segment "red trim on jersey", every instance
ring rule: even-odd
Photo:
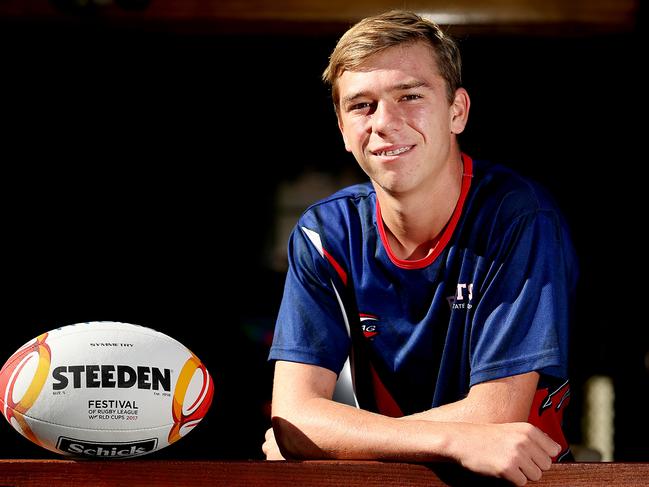
[[[440,235],[436,239],[433,243],[433,247],[428,255],[422,259],[412,260],[406,260],[400,259],[395,255],[390,247],[386,234],[385,227],[381,214],[380,205],[378,199],[376,201],[376,216],[380,237],[391,261],[397,266],[404,269],[418,269],[423,268],[431,264],[441,253],[448,243],[461,216],[464,203],[470,187],[473,174],[473,168],[472,159],[465,154],[462,154],[464,169],[461,186],[461,192],[452,216]]]
[[[553,440],[561,445],[561,451],[556,457],[552,457],[554,462],[568,452],[569,446],[562,429],[563,415],[565,409],[569,402],[570,392],[570,387],[568,382],[564,382],[559,388],[552,392],[547,388],[537,390],[534,397],[528,420],[529,423],[536,426],[550,436]]]
[[[337,272],[346,287],[347,284],[347,275],[345,271],[335,259],[328,253],[326,249],[323,248],[324,255]]]
[[[364,318],[378,319],[379,318],[375,315],[364,313],[359,313],[359,317]]]
[[[378,412],[386,416],[395,417],[402,417],[403,413],[398,405],[392,396],[382,382],[373,366],[370,363],[370,368],[372,379],[372,383]]]

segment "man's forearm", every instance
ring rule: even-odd
[[[473,386],[465,399],[398,420],[330,401],[336,379],[335,373],[323,368],[279,361],[276,365],[273,405],[273,425],[277,441],[284,454],[296,458],[359,458],[410,460],[433,460],[453,455],[447,450],[458,428],[468,428],[452,423],[501,423],[523,421],[527,419],[539,376],[535,372],[500,379]],[[311,384],[303,388],[302,384]]]
[[[413,420],[403,421],[347,406],[322,398],[313,398],[300,405],[299,411],[292,411],[286,418],[279,414],[273,416],[273,423],[276,439],[285,457],[293,458],[380,459],[410,461],[431,461],[452,457],[452,425]]]
[[[402,419],[447,422],[492,423],[500,423],[524,421],[528,419],[531,406],[538,382],[538,375],[535,371],[525,374],[504,378],[477,385],[472,388],[467,397],[461,400],[405,417]]]

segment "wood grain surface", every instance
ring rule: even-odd
[[[354,487],[475,486],[489,486],[510,485],[500,481],[476,476],[452,464],[432,464],[428,465],[397,463],[334,461],[281,462],[245,461],[166,461],[160,460],[104,461],[37,460],[0,460],[0,486],[109,486],[175,486],[192,485],[264,487],[277,486],[304,487]],[[649,486],[649,463],[573,463],[554,465],[539,482],[529,483],[534,486],[606,487]]]

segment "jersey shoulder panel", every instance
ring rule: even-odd
[[[466,204],[462,222],[460,226],[464,231],[460,233],[464,239],[481,240],[485,246],[493,246],[523,220],[531,220],[538,218],[553,220],[558,228],[562,228],[562,233],[567,231],[567,226],[557,206],[547,191],[537,183],[504,166],[482,161],[474,161],[475,166],[473,183]],[[480,228],[480,235],[476,235],[475,228]]]
[[[549,193],[538,183],[504,166],[483,161],[475,161],[473,196],[479,198],[482,205],[503,213],[502,217],[509,218],[528,213],[546,210],[556,211],[557,207]]]
[[[309,219],[321,214],[338,213],[348,210],[350,205],[354,207],[362,207],[365,200],[373,199],[375,192],[370,182],[366,183],[361,183],[344,188],[321,200],[314,203],[307,208],[302,215],[300,221],[309,221]]]
[[[318,233],[322,239],[328,243],[328,247],[333,249],[356,237],[360,237],[362,232],[374,226],[375,212],[375,193],[371,183],[362,183],[342,189],[328,197],[315,203],[308,207],[298,220],[298,227]]]

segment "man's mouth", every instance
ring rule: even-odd
[[[373,152],[374,155],[382,157],[387,157],[396,156],[402,154],[411,150],[413,146],[405,146],[400,148],[391,150],[385,150],[377,151]]]

